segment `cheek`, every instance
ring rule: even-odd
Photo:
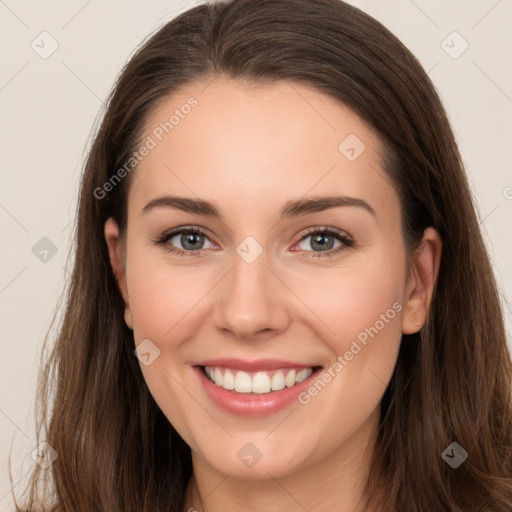
[[[346,435],[363,422],[378,406],[394,370],[401,338],[401,317],[405,264],[405,256],[398,250],[393,252],[379,249],[372,254],[368,252],[367,257],[349,262],[323,275],[317,272],[314,283],[308,282],[306,277],[300,283],[300,292],[304,300],[321,320],[324,341],[332,350],[331,360],[326,363],[327,374],[322,382],[316,381],[302,397],[300,402],[309,409],[312,415],[319,414],[340,420],[328,423],[347,430]],[[347,411],[350,411],[351,421],[346,420]]]
[[[181,266],[168,264],[160,258],[155,262],[155,257],[142,250],[134,249],[127,264],[127,277],[130,308],[134,322],[134,335],[136,340],[147,338],[156,340],[169,339],[169,334],[175,329],[180,327],[187,315],[208,291],[211,286],[203,273],[199,279],[197,270],[185,265]]]
[[[317,269],[310,272],[298,272],[293,276],[294,290],[314,315],[318,324],[335,353],[340,354],[349,349],[352,340],[358,339],[364,342],[365,336],[369,337],[368,331],[375,333],[374,327],[386,338],[388,333],[393,337],[400,332],[400,313],[404,287],[405,257],[398,249],[392,252],[376,246],[375,251],[369,251],[363,256],[348,257],[336,267]]]
[[[344,415],[347,410],[351,410],[355,420],[363,421],[366,416],[377,407],[394,370],[401,339],[401,315],[404,284],[402,277],[405,271],[405,253],[381,247],[366,253],[364,257],[349,259],[335,269],[323,273],[317,272],[313,282],[304,275],[299,282],[297,294],[301,296],[318,318],[316,322],[321,328],[324,343],[333,351],[326,365],[331,374],[323,376],[330,382],[325,386],[320,382],[304,399],[303,404],[311,398],[319,412],[328,411],[334,417]],[[323,393],[324,387],[330,388],[331,392]],[[332,401],[332,396],[339,397]]]
[[[194,321],[194,314],[201,299],[211,286],[206,279],[198,278],[198,272],[184,266],[173,266],[162,261],[161,257],[157,259],[153,253],[134,246],[127,262],[127,273],[129,304],[133,319],[133,332],[136,345],[148,338],[161,350],[158,358],[148,366],[141,364],[141,370],[148,388],[159,407],[173,425],[186,439],[189,444],[195,445],[195,439],[190,434],[196,430],[191,422],[204,412],[200,409],[191,414],[190,394],[184,393],[183,385],[191,377],[186,371],[186,357],[181,349],[182,345],[187,346],[186,341],[194,337],[197,325]],[[201,417],[204,422],[208,419]]]

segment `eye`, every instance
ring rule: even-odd
[[[179,256],[195,256],[201,254],[203,250],[214,248],[216,246],[209,239],[205,231],[197,227],[192,228],[188,227],[182,227],[163,234],[158,240],[154,241],[155,244],[164,246],[169,252],[174,253]]]
[[[348,234],[338,229],[326,226],[322,228],[311,228],[303,234],[301,240],[297,245],[299,249],[308,253],[307,257],[327,257],[338,253],[354,245]]]
[[[333,256],[346,249],[353,246],[354,242],[347,233],[335,228],[326,226],[321,228],[317,227],[310,228],[304,233],[302,233],[300,241],[296,244],[299,249],[291,249],[297,252],[304,252],[307,257],[328,257]],[[206,231],[199,227],[192,227],[184,226],[172,230],[163,234],[159,239],[152,241],[156,245],[162,246],[169,252],[179,257],[188,257],[201,256],[203,252],[216,247],[216,244],[211,241]]]

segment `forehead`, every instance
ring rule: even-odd
[[[147,142],[151,148],[141,160],[134,174],[130,197],[139,209],[154,196],[169,193],[207,198],[226,206],[241,207],[233,198],[243,199],[243,205],[256,210],[280,208],[284,201],[308,195],[342,194],[362,197],[376,204],[375,209],[397,209],[397,198],[382,167],[382,155],[385,149],[379,137],[348,107],[315,89],[300,84],[284,81],[261,85],[247,84],[224,78],[218,78],[211,82],[189,84],[163,100],[147,119],[141,143]]]

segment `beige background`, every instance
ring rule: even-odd
[[[95,118],[118,72],[138,43],[167,20],[196,3],[183,1],[104,1],[94,0],[42,1],[0,0],[0,44],[2,59],[0,70],[1,168],[0,206],[1,250],[0,280],[1,344],[0,371],[0,511],[12,511],[6,456],[13,441],[14,487],[20,493],[31,464],[30,453],[36,448],[32,413],[40,348],[66,276],[66,260],[83,155]],[[512,68],[511,0],[387,0],[362,0],[349,2],[373,15],[391,29],[420,60],[438,88],[453,124],[465,161],[502,293],[510,341],[512,311],[510,305],[512,294],[512,244],[510,234],[512,211]],[[48,253],[44,263],[31,250],[44,236],[55,246],[56,254]],[[58,43],[56,51],[45,59],[38,54],[50,51]]]

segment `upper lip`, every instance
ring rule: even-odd
[[[307,364],[282,360],[270,359],[244,360],[233,358],[220,358],[216,359],[206,360],[196,363],[196,366],[203,366],[227,368],[249,372],[266,371],[289,368],[313,368],[319,365]]]

